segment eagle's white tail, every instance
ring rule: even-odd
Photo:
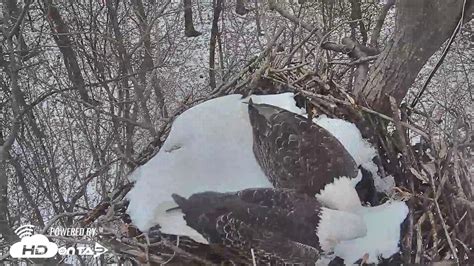
[[[316,231],[321,248],[326,252],[332,251],[335,246],[341,241],[345,240],[349,240],[365,236],[367,232],[367,227],[362,217],[353,213],[325,208],[323,206],[320,213],[320,220]]]

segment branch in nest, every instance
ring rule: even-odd
[[[134,184],[132,183],[128,183],[118,188],[112,193],[112,197],[111,201],[107,200],[105,200],[98,204],[95,208],[82,218],[79,220],[79,224],[83,227],[84,227],[92,223],[98,218],[103,215],[107,213],[107,209],[113,204],[118,201],[119,201],[124,198],[127,193],[131,190]]]
[[[450,236],[446,223],[444,219],[437,199],[436,200],[436,195],[437,193],[434,179],[432,175],[429,175],[430,179],[430,182],[434,197],[433,200],[436,208],[436,212],[441,222],[442,227],[447,241],[452,253],[453,258],[454,256],[455,261],[458,261],[458,258],[457,253]]]
[[[399,117],[399,111],[395,98],[394,98],[390,96],[389,99],[390,102],[393,115],[393,121],[397,130],[398,135],[399,139],[401,142],[403,157],[403,159],[408,169],[416,166],[416,163],[413,156],[410,152],[408,144],[406,140],[404,131],[402,126],[402,122]],[[413,190],[413,183],[412,185],[413,180],[411,180],[410,183],[412,187],[411,187]],[[411,179],[414,175],[410,175]]]
[[[378,55],[373,55],[375,56],[371,56],[363,57],[359,59],[352,61],[351,61],[336,60],[328,62],[328,64],[341,64],[351,66],[358,65],[362,63],[365,63],[370,61],[375,60],[378,58]]]
[[[369,56],[377,55],[381,52],[377,49],[373,48],[364,46],[353,40],[347,37],[342,39],[341,44],[339,44],[332,42],[324,42],[321,46],[323,49],[330,50],[341,53],[348,54],[352,58],[357,59]]]
[[[341,44],[338,44],[330,42],[323,43],[321,47],[324,49],[331,50],[338,52],[341,52],[348,55],[351,58],[357,60],[370,56],[374,56],[379,54],[379,50],[375,48],[367,47],[358,43],[357,41],[351,39],[351,38],[346,37],[342,39]],[[365,80],[366,80],[369,68],[367,61],[363,61],[357,65],[355,76],[354,87],[354,91],[357,91],[364,86]]]
[[[416,222],[417,238],[417,246],[416,250],[415,263],[418,264],[421,262],[421,258],[423,250],[422,251],[423,246],[422,231],[422,225],[426,219],[426,213],[424,213],[418,220],[417,224]]]
[[[316,94],[296,88],[293,89],[295,89],[302,92],[304,94],[308,97],[316,97],[320,98],[340,104],[348,106],[352,106],[354,105],[349,102],[343,101],[344,100],[337,99],[331,96],[322,95]],[[400,124],[404,127],[405,127],[420,135],[426,139],[429,140],[430,138],[427,133],[426,133],[412,125],[405,122],[401,122]],[[364,111],[378,116],[381,118],[391,122],[395,121],[391,118],[383,114],[363,106],[357,106],[357,108],[359,108]]]

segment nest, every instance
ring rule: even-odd
[[[299,105],[304,106],[310,116],[324,114],[330,117],[341,118],[355,123],[364,137],[379,150],[376,160],[381,178],[390,175],[396,180],[396,187],[390,197],[405,201],[410,210],[401,230],[401,252],[398,256],[398,262],[409,263],[427,263],[439,261],[449,261],[464,264],[474,263],[474,194],[468,161],[472,160],[472,146],[463,142],[460,136],[465,128],[458,127],[455,136],[448,140],[430,135],[409,116],[417,110],[401,109],[394,101],[390,101],[392,114],[390,116],[356,104],[354,97],[335,80],[318,75],[308,64],[290,64],[292,55],[274,52],[272,42],[265,51],[246,66],[242,70],[235,78],[213,91],[207,99],[233,93],[239,93],[246,95],[253,93],[261,94],[291,91],[300,97]],[[141,263],[149,262],[153,264],[212,264],[229,262],[229,257],[235,257],[234,251],[215,246],[202,245],[185,238],[178,238],[159,234],[159,228],[153,228],[147,238],[131,225],[130,220],[125,213],[126,205],[125,195],[133,186],[129,184],[117,190],[112,198],[99,205],[95,210],[82,220],[82,226],[94,223],[105,229],[101,236],[100,241],[109,247],[120,260]],[[148,149],[141,157],[150,158],[156,153],[163,140],[154,140],[154,149]],[[413,145],[409,143],[412,136],[418,136],[420,141]],[[168,132],[168,128],[163,128],[163,132]],[[249,263],[244,260],[237,263]]]

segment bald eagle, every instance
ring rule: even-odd
[[[231,249],[240,254],[239,258],[248,261],[252,259],[259,264],[303,263],[301,264],[313,263],[322,258],[333,258],[332,254],[341,258],[348,264],[354,263],[362,258],[367,263],[377,263],[380,257],[387,258],[397,252],[400,232],[400,224],[406,217],[408,210],[404,202],[390,201],[376,207],[363,207],[350,179],[343,177],[336,179],[314,197],[290,190],[269,188],[257,188],[228,193],[206,192],[193,194],[187,199],[176,194],[171,195],[179,207],[179,211],[188,225],[194,229],[212,245],[217,244]]]
[[[341,177],[354,178],[358,176],[358,168],[353,158],[336,137],[328,131],[307,118],[272,105],[266,104],[255,104],[250,99],[248,109],[250,122],[253,130],[253,151],[258,163],[275,188],[286,188],[310,195],[314,195],[320,192],[326,185],[331,183],[337,178]],[[370,173],[364,170],[361,178],[354,180],[358,192],[363,202],[367,201],[373,203],[375,188]]]
[[[312,264],[320,258],[321,254],[327,254],[333,251],[336,245],[341,241],[355,239],[366,235],[367,227],[362,217],[353,213],[325,208],[315,198],[289,190],[266,188],[256,188],[230,193],[204,192],[195,194],[187,199],[176,194],[172,196],[184,214],[184,218],[188,224],[206,237],[210,243],[217,244],[240,251],[241,256],[247,258],[250,264],[253,258],[258,264],[267,263],[307,263]]]

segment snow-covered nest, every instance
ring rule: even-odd
[[[207,242],[199,233],[186,225],[180,212],[166,212],[176,206],[171,197],[172,192],[187,198],[195,193],[206,191],[228,192],[251,188],[272,186],[260,168],[252,153],[252,132],[248,116],[248,99],[241,99],[241,95],[229,95],[207,101],[191,108],[179,116],[174,122],[169,135],[158,154],[147,163],[135,170],[131,176],[137,183],[127,196],[130,201],[128,212],[134,224],[142,231],[146,231],[152,226],[159,224],[163,233],[189,236],[199,242]],[[360,212],[370,229],[366,237],[342,243],[335,248],[335,255],[352,262],[359,258],[363,251],[369,252],[369,262],[377,262],[377,256],[387,258],[398,251],[400,224],[406,217],[407,207],[403,202],[389,202],[377,207],[366,207]],[[377,167],[372,161],[376,151],[361,136],[355,125],[346,121],[324,117],[318,117],[315,122],[329,131],[344,145],[357,163],[372,172],[378,190],[385,191],[393,189],[393,181],[382,180],[377,173]],[[253,102],[271,104],[298,114],[305,114],[296,105],[291,92],[277,95],[252,96]]]

